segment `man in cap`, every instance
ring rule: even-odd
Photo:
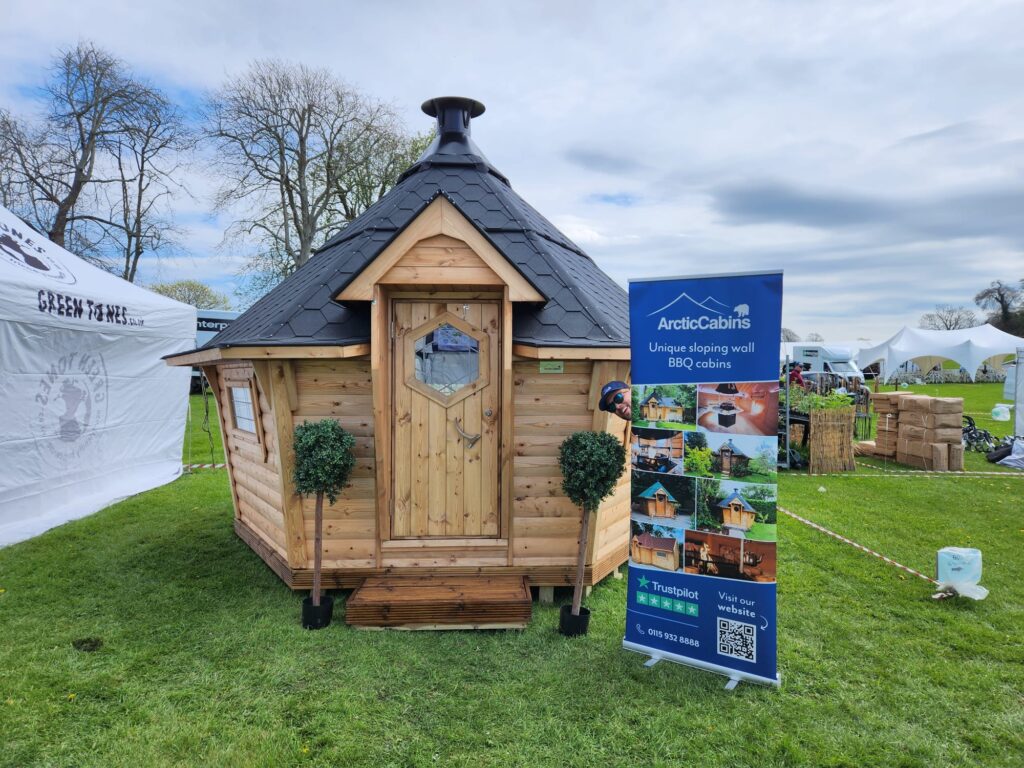
[[[628,421],[632,421],[631,394],[630,387],[623,381],[614,380],[607,383],[603,386],[599,403],[600,410],[610,413],[614,413],[622,419]]]

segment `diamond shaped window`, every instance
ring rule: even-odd
[[[476,382],[480,375],[480,341],[445,321],[414,341],[414,375],[417,380],[447,397]]]

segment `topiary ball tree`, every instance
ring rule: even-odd
[[[579,544],[576,579],[572,605],[572,615],[579,616],[582,596],[586,554],[588,544],[590,515],[597,510],[602,500],[611,494],[625,469],[626,447],[612,434],[601,432],[584,431],[572,434],[560,445],[559,462],[563,477],[562,488],[570,500],[582,509],[583,514]]]
[[[333,419],[325,419],[315,422],[306,421],[294,429],[293,443],[295,458],[293,477],[296,492],[303,496],[316,495],[315,514],[314,569],[311,601],[314,606],[320,606],[321,588],[323,505],[325,495],[333,505],[342,489],[346,487],[355,464],[355,458],[352,451],[356,439]]]

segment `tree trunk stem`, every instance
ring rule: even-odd
[[[584,509],[580,535],[579,540],[579,546],[576,575],[572,605],[572,615],[579,616],[582,599],[583,585],[589,535],[589,527],[591,514],[589,510]]]
[[[323,516],[323,493],[316,494],[315,513],[314,559],[313,585],[312,588],[312,602],[313,606],[320,607],[321,597],[322,540]]]

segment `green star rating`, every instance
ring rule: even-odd
[[[636,601],[637,605],[650,607],[685,615],[691,617],[698,617],[699,613],[698,604],[666,597],[656,595],[641,591],[636,591]],[[641,577],[641,582],[646,580]]]
[[[650,581],[642,574],[639,579],[638,584],[641,589],[645,589],[648,585]]]

